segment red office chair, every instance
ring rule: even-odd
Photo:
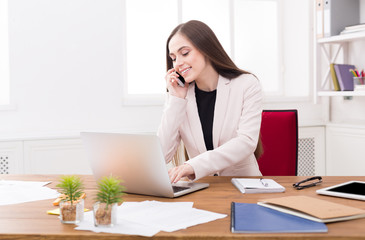
[[[297,110],[263,110],[262,115],[262,120],[260,133],[263,150],[263,153],[258,160],[258,164],[261,172],[264,176],[297,176],[298,148],[298,125]]]

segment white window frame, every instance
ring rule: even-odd
[[[279,67],[279,87],[281,90],[276,93],[270,94],[264,94],[264,102],[269,103],[283,103],[287,102],[312,103],[314,98],[313,95],[313,81],[308,78],[308,95],[299,97],[293,96],[285,96],[284,60],[283,51],[284,47],[283,38],[283,12],[284,4],[283,0],[271,0],[278,2],[278,27],[279,33],[278,37]],[[126,71],[126,56],[124,55],[122,71],[123,71],[123,91],[122,104],[129,106],[160,106],[164,104],[165,100],[165,94],[128,94],[128,81]],[[309,15],[310,22],[308,23],[310,35],[308,37],[310,44],[309,48],[310,52],[308,58],[313,59],[313,21],[313,5],[311,1],[308,1],[310,17]],[[231,36],[231,51],[230,53],[233,60],[235,55],[234,48],[234,38],[233,34],[234,14],[230,14],[231,18],[230,20],[231,24],[230,28]],[[179,23],[181,23],[182,15],[182,0],[178,0],[178,7],[177,14]],[[312,64],[308,64],[309,78],[313,75],[313,68]],[[234,3],[233,5],[234,0],[229,0],[229,8],[231,13],[233,13]],[[123,52],[127,49],[125,38],[124,35]],[[124,30],[126,26],[125,24],[126,19],[124,19]],[[127,11],[125,4],[123,11]]]

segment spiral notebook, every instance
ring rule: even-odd
[[[254,178],[232,178],[231,181],[234,186],[242,193],[267,193],[284,192],[286,188],[282,186],[272,179]]]

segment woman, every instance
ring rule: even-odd
[[[193,20],[176,27],[169,36],[166,47],[167,59],[167,72],[165,78],[168,91],[167,101],[158,132],[166,162],[170,162],[173,158],[182,139],[190,159],[184,163],[169,170],[170,182],[175,183],[183,177],[187,177],[193,181],[209,175],[238,176],[261,176],[254,153],[258,142],[261,121],[262,103],[261,87],[257,78],[253,75],[236,67],[219,42],[213,31],[204,23]],[[178,84],[178,72],[186,80],[184,88]]]

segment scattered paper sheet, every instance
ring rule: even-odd
[[[0,206],[5,205],[15,204],[28,202],[42,200],[58,198],[59,194],[57,191],[44,186],[50,182],[44,182],[22,181],[14,181],[0,180]]]
[[[193,202],[169,202],[147,201],[141,202],[125,202],[120,206],[118,207],[117,220],[117,225],[110,228],[94,227],[93,212],[85,213],[83,221],[74,229],[81,230],[88,230],[96,232],[101,232],[125,234],[145,236],[152,236],[156,234],[160,231],[172,232],[192,226],[226,217],[226,214],[221,214],[193,208]]]

